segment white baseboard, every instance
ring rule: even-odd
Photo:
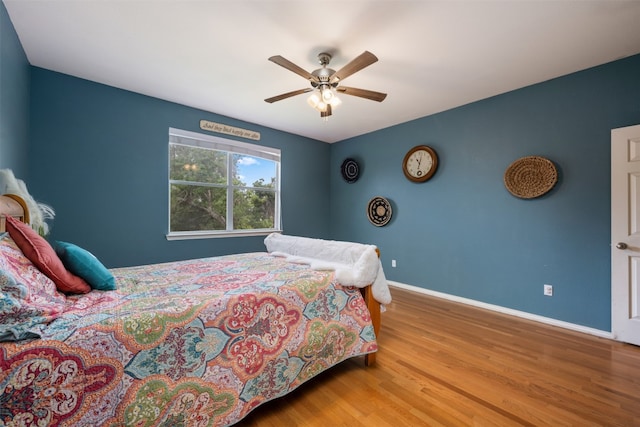
[[[419,293],[431,296],[465,304],[493,311],[555,326],[604,338],[613,339],[613,334],[610,332],[587,327],[580,325],[562,321],[500,306],[486,303],[466,298],[427,289],[398,282],[388,280],[389,286],[400,288]]]

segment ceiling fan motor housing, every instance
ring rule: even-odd
[[[318,78],[317,82],[312,80],[311,83],[312,87],[316,88],[325,86],[329,85],[334,88],[338,86],[338,82],[332,83],[334,84],[329,84],[329,79],[336,71],[332,69],[327,67],[332,57],[329,53],[322,52],[318,56],[318,60],[322,68],[317,69],[311,72],[312,75]]]

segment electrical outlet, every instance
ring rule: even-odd
[[[545,296],[553,296],[553,286],[549,284],[544,284],[544,289],[543,291]]]
[[[396,260],[392,260],[391,263],[391,265],[394,269],[396,266]]]

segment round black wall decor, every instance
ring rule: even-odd
[[[357,162],[352,158],[346,158],[343,162],[341,166],[341,173],[343,178],[346,182],[351,183],[355,182],[359,177],[359,166]]]

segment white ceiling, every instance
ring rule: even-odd
[[[336,142],[634,54],[640,53],[640,1],[602,0],[405,1],[313,0],[3,0],[30,63],[36,66],[327,142]],[[270,56],[281,55],[309,72],[319,67],[316,55],[324,50],[334,54],[330,67],[337,70],[367,49],[377,56],[379,61],[344,80],[343,85],[389,93],[382,103],[341,94],[342,104],[326,123],[306,104],[307,93],[268,105],[263,99],[310,86],[305,79],[267,60]]]

